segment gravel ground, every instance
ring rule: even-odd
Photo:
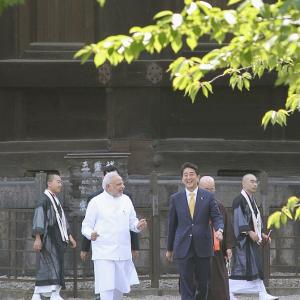
[[[178,296],[145,296],[144,295],[143,300],[180,300],[180,297]],[[299,300],[300,296],[299,295],[296,295],[292,296],[280,296],[279,300]],[[240,297],[236,297],[240,300],[257,300],[258,298],[259,297],[249,296],[238,296]],[[138,298],[127,297],[123,297],[123,300],[137,300]],[[65,300],[85,300],[87,299],[72,298],[68,298]]]
[[[150,280],[141,280],[140,284],[132,288],[133,292],[133,296],[124,296],[123,299],[126,300],[135,300],[139,299],[148,300],[180,300],[180,296],[170,295],[158,296],[150,295],[150,290],[151,284]],[[34,287],[34,282],[26,282],[25,278],[26,279],[33,279],[27,277],[19,278],[19,280],[13,281],[9,281],[1,280],[5,278],[5,276],[0,276],[0,283],[0,288],[31,291]],[[287,289],[292,288],[300,288],[300,277],[293,277],[291,278],[281,278],[271,279],[269,285],[270,288],[283,288]],[[164,279],[160,279],[160,289],[166,291],[171,290],[175,295],[178,288],[178,278],[174,278]],[[78,282],[78,290],[88,290],[92,291],[94,287],[94,282],[92,280],[88,281]],[[292,296],[280,296],[280,300],[300,300],[300,295],[294,295]],[[249,296],[241,295],[236,297],[240,300],[255,300],[259,298],[256,296]],[[73,287],[71,282],[67,282],[67,291],[71,291]],[[88,300],[85,298],[63,298],[66,300]],[[144,291],[149,290],[143,295],[138,291]],[[282,274],[278,273],[277,276]]]
[[[180,297],[170,296],[147,296],[149,297],[145,297],[144,300],[180,300]],[[299,300],[299,295],[294,295],[296,296],[288,296],[280,297],[280,300]],[[255,300],[259,298],[255,297],[241,297],[243,296],[237,298],[240,300]],[[133,300],[134,298],[127,297],[123,299],[126,300]]]
[[[27,282],[28,277],[24,277],[24,282],[21,277],[17,280],[8,281],[4,280],[2,281],[0,275],[0,288],[10,288],[27,290],[29,289],[33,289],[34,285],[34,282]],[[271,279],[269,285],[270,288],[300,288],[300,277],[296,278],[283,278]],[[178,279],[160,279],[160,289],[178,289]],[[94,283],[91,279],[90,281],[82,281],[78,282],[78,289],[94,289]],[[150,280],[141,280],[140,284],[132,288],[133,290],[138,289],[137,290],[150,288],[151,284]],[[73,288],[73,284],[71,282],[67,282],[66,285],[67,290],[71,290]],[[300,296],[299,299],[300,300]]]
[[[269,288],[300,288],[300,276],[293,273],[272,273],[272,277],[269,282]],[[20,277],[16,280],[7,281],[7,276],[0,276],[0,288],[6,288],[29,289],[33,288],[35,278],[31,277]],[[178,289],[178,275],[170,274],[165,274],[159,281],[160,289]],[[78,289],[94,289],[94,282],[91,277],[90,280],[78,281]],[[132,289],[146,289],[151,287],[151,281],[141,276],[140,277],[140,284],[132,287]],[[73,285],[69,280],[66,284],[67,291],[68,290],[72,289]],[[72,279],[67,277],[66,277],[66,279]]]

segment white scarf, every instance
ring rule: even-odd
[[[55,195],[50,193],[50,191],[46,189],[44,192],[44,193],[50,200],[52,204],[52,206],[55,212],[57,221],[61,236],[62,240],[63,241],[68,243],[69,241],[68,235],[67,232],[66,220],[64,212],[62,207],[59,201]],[[57,207],[54,201],[58,204],[61,209],[62,213],[62,217],[60,217],[60,215],[57,209]],[[55,200],[53,198],[54,196]]]
[[[257,211],[257,216],[255,215],[254,210],[252,206],[251,201],[248,194],[243,190],[242,189],[241,193],[244,197],[246,200],[251,211],[254,228],[255,233],[257,234],[259,239],[258,243],[261,243],[262,239],[262,221],[261,217],[260,212],[257,205],[255,200],[253,198],[253,202],[256,207]]]

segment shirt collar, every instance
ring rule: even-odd
[[[103,192],[105,196],[111,198],[115,198],[105,190]]]
[[[193,193],[194,193],[195,198],[195,200],[197,195],[198,189],[198,187],[196,187],[196,189],[192,191],[190,191],[186,189],[185,188],[187,199],[189,199],[190,194]]]
[[[110,194],[105,190],[104,190],[103,194],[104,193],[106,197],[108,197],[112,199],[117,199],[123,196],[123,193],[121,196],[117,197],[115,197]]]

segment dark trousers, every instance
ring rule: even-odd
[[[208,285],[210,277],[210,257],[198,258],[192,248],[186,258],[181,259],[177,259],[177,261],[180,277],[180,288],[181,300],[206,300],[208,293]]]

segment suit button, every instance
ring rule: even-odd
[[[191,225],[194,226],[194,224]]]
[[[188,235],[191,237],[192,237],[192,234]]]

